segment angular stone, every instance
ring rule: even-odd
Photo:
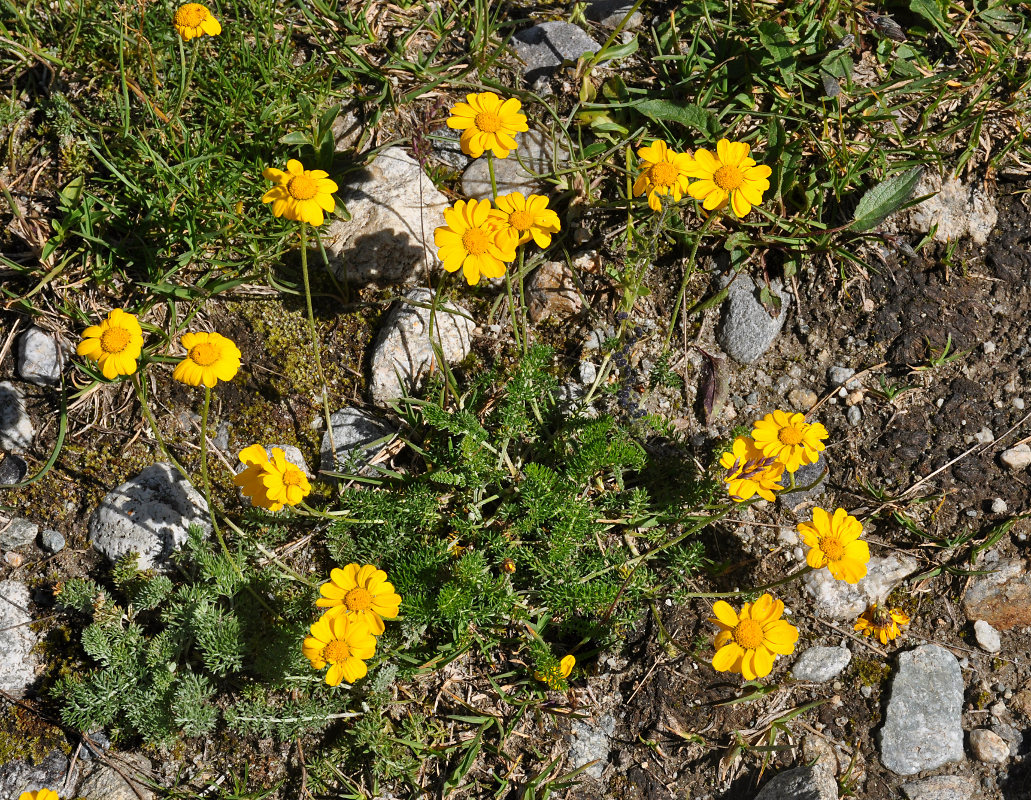
[[[338,472],[359,471],[386,445],[373,446],[373,443],[398,433],[395,429],[377,417],[356,408],[344,408],[331,415],[332,441],[328,431],[323,437],[321,448],[320,472]]]
[[[1025,442],[1001,452],[999,458],[1003,465],[1012,471],[1019,471],[1024,469],[1031,465],[1031,448]]]
[[[974,729],[969,734],[969,743],[974,756],[980,761],[987,763],[1002,763],[1006,761],[1010,754],[1009,744],[999,735],[989,729]]]
[[[554,145],[549,137],[535,130],[516,135],[517,147],[504,159],[494,159],[495,184],[499,196],[518,191],[525,196],[542,190],[542,179],[552,174],[556,168],[564,165],[569,157],[567,151]],[[484,158],[474,159],[465,170],[462,177],[462,191],[467,197],[479,199],[492,197],[488,160]]]
[[[767,783],[755,798],[755,800],[839,800],[838,787],[831,772],[806,766],[791,769],[779,774]]]
[[[999,632],[989,624],[983,620],[977,620],[974,624],[974,631],[976,640],[981,647],[988,652],[995,653],[1001,651],[1001,638]]]
[[[895,585],[919,567],[919,562],[909,556],[893,553],[887,556],[874,556],[868,561],[868,574],[855,585],[836,580],[827,569],[814,570],[803,577],[803,585],[815,599],[814,613],[827,618],[839,620],[855,619],[872,603],[882,604]]]
[[[103,762],[96,762],[93,768],[85,778],[78,794],[85,800],[154,800],[154,792],[141,781],[141,777],[150,775],[152,771],[152,763],[145,757],[135,753],[125,752],[118,755],[117,770]]]
[[[914,190],[913,198],[928,194],[934,194],[910,210],[911,223],[916,230],[926,233],[936,226],[934,240],[945,243],[952,242],[968,235],[975,244],[984,245],[996,224],[998,217],[994,196],[983,183],[965,184],[952,175],[944,177],[927,170],[923,175]]]
[[[770,288],[772,293],[781,299],[781,307],[777,316],[771,316],[760,300],[761,288],[745,272],[734,275],[723,275],[719,285],[728,289],[728,295],[722,306],[722,316],[717,331],[717,342],[727,355],[742,364],[751,364],[757,361],[770,347],[783,326],[791,300],[791,294],[784,290],[779,280],[771,281]]]
[[[26,547],[34,543],[40,527],[25,518],[15,517],[0,528],[0,549],[7,550],[18,550]]]
[[[64,355],[55,335],[32,326],[18,340],[18,373],[23,380],[38,385],[59,385],[62,369],[65,361]]]
[[[22,481],[27,473],[27,464],[23,459],[13,453],[9,453],[6,457],[0,459],[0,487],[13,485]]]
[[[593,763],[585,770],[585,774],[596,779],[600,779],[609,756],[611,740],[615,730],[615,718],[610,714],[605,714],[596,720],[577,720],[573,723],[567,757],[574,769]]]
[[[979,786],[973,778],[962,775],[938,775],[918,781],[908,782],[902,785],[902,789],[908,800],[970,800]]]
[[[13,580],[0,581],[0,689],[16,697],[21,697],[30,684],[35,680],[36,657],[32,651],[37,643],[37,635],[30,629],[31,615],[28,609],[30,597],[27,585]]]
[[[816,646],[805,650],[792,665],[791,672],[794,678],[801,681],[824,682],[834,679],[847,667],[851,659],[851,653],[846,647],[828,647]]]
[[[512,44],[518,56],[524,62],[524,74],[528,85],[532,85],[538,78],[550,75],[566,61],[575,62],[586,53],[595,53],[602,47],[582,29],[572,23],[555,21],[538,24],[518,32],[513,36]]]
[[[627,0],[589,0],[585,13],[586,18],[601,25],[606,28],[611,29],[617,28],[635,4]],[[635,11],[624,26],[622,30],[633,30],[642,24],[644,17],[639,11]]]
[[[52,750],[39,764],[32,764],[22,758],[13,758],[0,761],[0,800],[16,800],[28,789],[35,791],[46,788],[60,794],[66,784],[72,788],[77,784],[79,775],[79,765],[73,765],[71,776],[68,775],[69,759],[58,750]],[[75,797],[73,791],[63,797]]]
[[[332,219],[321,234],[329,259],[329,267],[341,282],[363,285],[373,282],[383,284],[416,281],[437,263],[433,236],[435,228],[444,224],[443,212],[449,205],[447,198],[439,192],[417,162],[400,148],[392,147],[383,151],[355,178],[349,179],[340,196],[352,217],[350,221]]]
[[[959,663],[952,654],[940,646],[932,644],[899,654],[897,671],[892,681],[885,720],[880,739],[881,762],[887,769],[904,776],[939,767],[947,763],[964,759],[961,719],[964,686]]]
[[[559,322],[567,320],[582,311],[583,305],[572,272],[564,262],[550,261],[541,265],[532,275],[527,283],[528,309],[531,320],[535,323],[550,319]]]
[[[207,504],[203,496],[169,463],[155,463],[113,490],[104,498],[90,519],[88,527],[91,544],[113,562],[130,551],[139,553],[139,569],[167,568],[170,557],[188,539],[188,528],[194,524],[210,532]]]
[[[51,529],[45,529],[40,535],[40,545],[42,549],[49,553],[54,554],[63,550],[66,544],[64,536],[58,531]]]
[[[1027,574],[1027,565],[1022,559],[998,561],[993,573],[977,579],[970,586],[962,600],[963,611],[969,619],[984,621],[998,631],[1006,631],[1016,627],[1025,627],[1031,625],[1031,575]]]
[[[21,453],[27,450],[31,446],[35,433],[31,420],[27,413],[21,392],[11,382],[0,382],[0,449]]]
[[[445,362],[455,363],[465,358],[470,351],[473,322],[468,312],[456,305],[442,303],[434,314],[430,314],[434,296],[430,289],[419,288],[408,291],[405,297],[407,301],[398,303],[388,316],[379,335],[373,353],[370,392],[373,403],[384,406],[407,393],[411,394],[420,388],[426,373],[439,369],[430,336],[431,318],[433,326],[433,340],[438,343]]]

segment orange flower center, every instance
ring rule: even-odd
[[[287,184],[287,190],[291,197],[297,200],[309,200],[315,197],[317,193],[317,182],[307,174],[303,174],[292,177]]]
[[[294,468],[288,468],[282,478],[283,482],[285,486],[298,486],[302,485],[304,477],[302,472],[298,469]]]
[[[521,232],[530,230],[533,226],[534,220],[532,213],[526,210],[519,210],[509,214],[509,223],[512,227]]]
[[[209,14],[208,10],[202,5],[194,3],[190,3],[182,6],[177,9],[174,16],[174,25],[185,28],[195,28],[199,26]]]
[[[475,116],[474,123],[478,130],[485,133],[495,133],[501,128],[502,122],[500,117],[497,113],[488,111],[482,111]]]
[[[780,429],[777,435],[781,444],[788,446],[794,446],[800,444],[803,440],[803,436],[802,431],[794,427],[785,427]]]
[[[819,539],[819,548],[830,561],[838,561],[842,559],[844,555],[844,546],[840,540],[834,536],[827,536]]]
[[[189,352],[189,359],[199,366],[204,367],[212,365],[220,358],[220,350],[216,345],[209,342],[202,342],[191,348]]]
[[[763,630],[761,624],[755,620],[749,619],[743,619],[739,623],[732,631],[732,635],[735,642],[743,648],[747,650],[753,650],[762,645],[764,639]]]
[[[725,191],[729,192],[740,187],[744,181],[744,175],[740,169],[734,166],[725,165],[716,171],[713,177],[713,181],[717,186]]]
[[[371,608],[373,599],[372,594],[366,589],[362,587],[356,587],[348,592],[344,598],[344,603],[349,611],[365,611]]]
[[[109,354],[117,354],[123,352],[131,342],[131,335],[128,330],[120,327],[108,327],[102,334],[100,338],[100,344],[103,351]]]
[[[667,162],[661,162],[652,166],[650,170],[650,181],[657,187],[667,187],[674,184],[679,174],[679,170],[672,164]]]
[[[465,250],[471,255],[477,256],[485,254],[488,249],[489,239],[488,235],[483,229],[477,228],[471,228],[462,235],[462,242]]]
[[[322,652],[322,657],[326,662],[335,663],[342,661],[351,655],[350,647],[343,640],[334,640],[325,647]]]

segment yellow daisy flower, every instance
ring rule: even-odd
[[[271,448],[271,458],[262,446],[255,444],[240,452],[238,459],[247,466],[245,470],[234,477],[233,482],[242,489],[244,495],[250,497],[254,504],[274,512],[281,510],[284,505],[294,506],[301,502],[312,490],[307,477],[300,468],[286,460],[284,451],[279,448]]]
[[[292,221],[306,222],[314,226],[322,226],[324,219],[324,212],[329,213],[335,209],[335,200],[332,195],[338,190],[338,185],[328,178],[328,173],[321,170],[305,170],[301,162],[295,159],[289,159],[286,171],[268,167],[263,172],[263,176],[276,184],[262,196],[262,203],[272,203],[273,214],[277,217],[285,216]]]
[[[563,688],[565,679],[569,677],[576,663],[575,656],[569,654],[562,658],[556,667],[547,668],[535,671],[534,678],[546,684],[553,690],[559,690]]]
[[[515,245],[509,238],[499,238],[496,222],[491,216],[492,207],[490,201],[485,199],[480,201],[474,199],[467,201],[458,200],[452,208],[444,209],[445,226],[436,227],[434,234],[434,241],[438,248],[438,256],[447,272],[454,272],[461,269],[469,285],[477,284],[481,276],[490,278],[501,277],[505,272],[505,262],[513,262],[516,258]]]
[[[776,655],[787,655],[793,653],[798,637],[798,629],[781,619],[785,604],[766,593],[753,603],[744,603],[739,615],[726,601],[718,600],[713,607],[714,618],[710,620],[722,628],[715,638],[714,644],[717,651],[712,661],[713,669],[722,672],[732,671],[740,673],[746,680],[754,680],[769,675]]]
[[[491,150],[496,157],[503,159],[518,147],[513,134],[529,131],[526,117],[520,113],[521,103],[513,97],[503,101],[497,94],[489,92],[467,94],[465,103],[458,102],[451,110],[451,115],[446,122],[448,127],[461,131],[460,144],[463,153],[474,158],[482,156],[485,150]]]
[[[89,358],[98,364],[104,377],[109,380],[121,375],[131,375],[137,371],[137,360],[141,354],[143,343],[142,330],[136,316],[121,309],[112,309],[105,320],[98,325],[87,327],[77,348],[77,354]]]
[[[331,580],[320,587],[321,598],[316,601],[316,606],[328,608],[327,616],[342,615],[360,621],[375,635],[381,635],[385,629],[383,620],[397,618],[402,598],[395,591],[385,571],[378,569],[373,565],[360,566],[354,562],[341,569],[332,569]]]
[[[739,437],[734,441],[732,451],[724,453],[720,460],[720,465],[726,469],[724,480],[727,484],[728,493],[733,501],[742,502],[751,498],[757,494],[771,503],[775,498],[774,492],[785,488],[778,483],[784,471],[784,465],[774,458],[765,455],[756,446],[754,441],[748,437]]]
[[[217,333],[191,332],[183,335],[180,340],[182,345],[188,352],[187,357],[178,364],[173,373],[173,379],[192,386],[204,385],[210,388],[215,386],[219,380],[226,381],[231,380],[236,374],[240,366],[241,352],[231,340]]]
[[[671,150],[663,140],[657,140],[649,146],[638,149],[641,173],[631,189],[634,198],[648,192],[648,206],[655,211],[662,211],[661,196],[670,196],[678,203],[689,186],[689,176],[688,169],[692,166],[691,155]]]
[[[499,239],[511,240],[512,247],[532,240],[543,249],[550,246],[552,235],[560,232],[560,223],[558,215],[548,207],[548,198],[534,193],[525,198],[519,191],[496,198],[497,208],[490,211],[490,216],[498,223]]]
[[[873,604],[863,613],[854,625],[854,630],[861,632],[866,636],[876,636],[883,646],[901,636],[900,625],[907,625],[911,622],[909,616],[899,609],[894,608],[890,609],[880,608],[877,604]]]
[[[704,210],[712,210],[722,206],[729,197],[731,208],[738,217],[745,217],[754,205],[761,204],[763,193],[771,187],[768,180],[773,171],[770,167],[757,164],[749,155],[749,145],[741,142],[732,142],[724,138],[717,143],[717,151],[715,155],[703,148],[697,149],[687,170],[689,177],[698,180],[690,185],[688,192],[692,198],[702,201]]]
[[[825,446],[822,440],[830,435],[821,423],[807,423],[802,413],[790,414],[784,411],[776,410],[754,424],[752,435],[756,445],[766,456],[774,457],[783,464],[789,473],[793,473],[802,465],[816,463]]]
[[[44,788],[34,792],[25,791],[20,794],[18,800],[58,800],[58,795],[55,791],[45,788]]]
[[[342,680],[352,685],[367,674],[366,661],[375,655],[376,639],[362,620],[354,620],[345,615],[325,614],[310,627],[311,636],[304,639],[302,646],[302,654],[309,659],[313,668],[319,670],[330,665],[324,679],[329,686],[338,686]]]
[[[207,7],[198,3],[188,3],[178,7],[174,15],[173,24],[177,32],[183,40],[188,41],[203,35],[216,36],[220,34],[222,29],[220,24]]]
[[[832,517],[824,509],[817,507],[813,509],[813,523],[799,523],[796,527],[806,545],[810,548],[807,554],[807,563],[815,569],[827,567],[835,579],[854,584],[866,575],[870,552],[868,544],[859,538],[862,534],[862,524],[842,508],[836,509]]]

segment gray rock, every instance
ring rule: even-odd
[[[792,510],[798,509],[825,494],[827,486],[827,477],[824,473],[828,466],[824,453],[820,452],[817,462],[800,466],[793,475],[796,487],[812,487],[803,491],[797,490],[787,493],[777,493],[777,499],[781,505]],[[786,486],[790,485],[790,477],[786,472],[781,481],[782,485]]]
[[[838,788],[833,776],[827,771],[806,766],[788,770],[779,774],[767,783],[755,798],[755,800],[839,800]]]
[[[782,305],[776,318],[770,315],[760,301],[761,288],[747,274],[739,273],[733,278],[729,275],[723,276],[720,281],[721,287],[728,287],[728,296],[722,307],[722,317],[717,332],[717,341],[726,354],[741,364],[751,364],[757,361],[769,348],[784,325],[791,298],[790,293],[784,290],[779,280],[771,281],[771,289],[775,295],[781,298]]]
[[[517,33],[513,36],[512,43],[517,55],[524,62],[524,74],[528,85],[532,85],[538,78],[550,75],[566,61],[575,62],[586,53],[596,53],[602,47],[579,27],[571,23],[555,21],[538,24]]]
[[[392,147],[383,151],[356,177],[349,179],[340,196],[352,217],[350,221],[331,219],[321,235],[329,260],[329,267],[339,280],[354,284],[412,282],[423,276],[436,262],[436,249],[433,238],[435,228],[444,224],[443,212],[449,205],[447,198],[438,191],[417,162],[400,148]]]
[[[788,401],[792,409],[799,412],[806,412],[818,402],[818,395],[810,389],[794,388],[788,394]]]
[[[32,544],[35,540],[39,530],[39,526],[24,518],[15,517],[0,530],[0,549],[7,550],[18,550]]]
[[[892,682],[880,744],[881,761],[884,766],[903,777],[939,767],[947,763],[964,759],[961,719],[964,686],[959,664],[952,654],[938,645],[930,644],[899,654],[897,672]]]
[[[518,191],[525,195],[542,191],[542,179],[566,163],[568,154],[566,150],[553,144],[550,138],[535,130],[516,135],[517,149],[510,152],[506,159],[494,159],[495,184],[499,196]],[[462,177],[462,191],[467,197],[479,199],[493,197],[487,158],[473,160],[465,170]]]
[[[27,472],[27,464],[23,459],[16,455],[9,453],[0,462],[0,487],[7,486],[19,483],[24,479]]]
[[[803,577],[803,585],[815,599],[814,613],[827,618],[839,620],[855,619],[872,603],[882,604],[896,584],[919,568],[919,563],[909,556],[893,553],[884,557],[873,556],[868,564],[868,574],[855,585],[836,580],[827,569],[814,570]]]
[[[1006,502],[1001,498],[993,498],[990,509],[992,513],[999,514],[1003,514],[1007,512],[1008,506]]]
[[[860,384],[858,380],[848,380],[855,375],[855,370],[851,368],[838,365],[834,365],[827,369],[827,380],[829,388],[835,388],[844,385],[844,388],[851,390],[858,388]]]
[[[858,426],[862,418],[862,409],[857,405],[853,405],[847,409],[846,416],[848,423],[853,427]]]
[[[969,732],[969,742],[972,753],[980,761],[987,763],[1002,763],[1006,761],[1010,754],[1009,744],[999,735],[989,729],[975,729]]]
[[[559,322],[567,320],[583,311],[583,303],[577,290],[577,285],[571,270],[564,262],[548,261],[536,269],[527,283],[526,290],[528,301],[528,310],[531,321],[536,323],[549,319]]]
[[[1001,637],[998,631],[989,624],[983,620],[977,620],[974,624],[974,631],[976,640],[981,647],[988,652],[995,653],[1001,651]]]
[[[154,793],[142,780],[152,775],[152,764],[146,757],[135,753],[124,752],[118,754],[117,758],[112,760],[118,769],[101,762],[96,762],[83,781],[78,794],[85,800],[153,800]]]
[[[31,420],[26,411],[24,401],[21,393],[11,382],[0,382],[0,449],[21,453],[27,450],[31,446],[35,433]]]
[[[800,655],[791,668],[791,673],[796,680],[822,683],[836,678],[848,665],[851,659],[851,653],[846,647],[828,647],[816,646],[806,650]]]
[[[585,12],[586,18],[608,29],[615,29],[623,20],[635,3],[625,0],[589,0]],[[635,11],[624,26],[622,30],[631,30],[640,26],[644,20],[643,16],[639,11]]]
[[[461,131],[445,127],[430,131],[430,138],[433,157],[438,161],[453,169],[461,171],[470,163],[470,157],[463,153],[460,145]]]
[[[908,782],[902,785],[902,789],[908,800],[970,800],[977,788],[977,782],[972,778],[961,775],[938,775],[918,781]]]
[[[44,551],[54,554],[63,550],[66,545],[65,537],[58,531],[51,529],[44,529],[40,535],[39,539],[40,545]]]
[[[53,750],[38,764],[32,764],[23,759],[15,758],[0,762],[0,800],[18,800],[21,794],[27,790],[35,791],[46,788],[61,794],[67,779],[70,790],[78,782],[79,772],[78,766],[74,767],[71,776],[68,776],[69,759],[57,750]],[[75,792],[71,791],[63,797],[75,797]]]
[[[1031,464],[1031,448],[1025,443],[1021,443],[1000,453],[999,458],[1002,464],[1009,469],[1013,471],[1017,471],[1025,469]]]
[[[474,324],[468,312],[456,305],[442,303],[433,316],[429,307],[435,297],[429,289],[418,288],[408,291],[405,297],[409,302],[399,302],[388,316],[379,335],[373,352],[370,392],[373,403],[384,406],[408,393],[413,393],[419,389],[426,374],[435,369],[439,369],[430,337],[431,315],[433,319],[433,339],[438,342],[444,359],[449,363],[459,362],[469,354]]]
[[[28,609],[30,597],[27,585],[13,580],[0,581],[0,689],[17,697],[21,697],[27,688],[35,679],[36,657],[32,651],[37,643],[37,635],[30,629],[31,616]]]
[[[920,232],[927,233],[937,225],[933,238],[937,241],[949,243],[968,235],[977,245],[984,245],[997,222],[998,214],[995,204],[994,194],[986,189],[987,184],[981,182],[965,184],[951,175],[945,178],[927,169],[915,187],[913,197],[936,193],[909,211],[912,226]]]
[[[38,385],[55,385],[60,383],[61,372],[65,362],[63,350],[59,345],[54,334],[48,333],[36,327],[31,327],[19,338],[18,349],[18,373],[23,380]]]
[[[385,442],[374,447],[373,443],[398,433],[395,429],[378,418],[366,412],[353,408],[344,408],[331,415],[332,443],[329,433],[324,434],[321,447],[320,468],[322,472],[339,472],[359,471],[381,450]]]
[[[1026,561],[1019,559],[1007,559],[986,566],[995,570],[989,574],[978,578],[970,585],[962,599],[963,610],[968,619],[984,621],[999,631],[1031,626],[1031,577],[1028,573]]]
[[[187,540],[189,527],[194,524],[210,532],[207,504],[203,496],[169,463],[155,463],[113,490],[104,498],[90,519],[88,527],[91,544],[113,562],[130,551],[139,553],[139,569],[166,569],[171,555]]]
[[[576,719],[572,726],[568,754],[569,760],[574,770],[595,761],[583,773],[599,780],[609,756],[611,739],[615,730],[615,719],[611,714],[605,713],[597,721]]]

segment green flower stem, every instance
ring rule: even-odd
[[[321,387],[322,401],[327,433],[329,438],[331,452],[336,453],[331,420],[331,414],[329,404],[329,387],[323,371],[320,345],[314,317],[307,260],[307,224],[302,222],[300,226],[300,233],[302,276],[305,294],[307,314],[316,368]],[[316,232],[316,241],[320,241]]]
[[[162,453],[184,478],[190,479],[186,470],[172,454],[168,448],[161,434],[156,421],[149,407],[143,383],[138,371],[131,376],[131,381],[145,417]]]
[[[207,466],[207,427],[211,395],[211,389],[205,384],[204,404],[202,409],[200,455],[201,465],[201,474],[205,497],[208,505],[209,512],[214,530],[220,540],[222,539],[218,526],[211,492]]]
[[[524,273],[525,243],[518,246],[518,267],[517,272],[518,276],[520,308],[523,320],[523,355],[527,353],[530,345],[529,340],[530,336],[529,331],[528,313],[525,298],[524,288],[525,278]]]
[[[170,117],[174,118],[178,116],[184,104],[188,90],[192,81],[192,77],[196,66],[200,46],[199,42],[194,42],[188,68],[185,69],[184,78],[181,83],[179,97],[173,110]],[[181,69],[185,68],[185,56],[183,42],[180,36],[179,40],[180,62]]]
[[[505,276],[506,290],[514,338],[518,347],[522,340],[514,299],[511,276],[511,271],[506,267]],[[497,201],[497,194],[496,179],[494,167],[494,157],[493,152],[486,152],[489,176],[491,185],[491,195],[493,203],[496,205]],[[522,285],[520,285],[520,291],[522,291]]]
[[[719,214],[713,211],[705,221],[695,237],[678,293],[663,347],[661,352],[666,353],[669,349],[671,340],[677,321],[679,313],[685,298],[687,285],[694,273],[695,261],[698,248],[702,239]]]

